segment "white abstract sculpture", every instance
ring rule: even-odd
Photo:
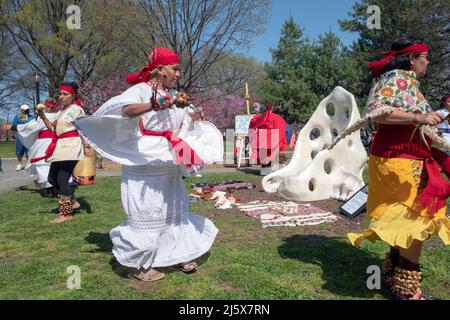
[[[347,200],[351,195],[364,186],[362,174],[367,162],[367,154],[361,140],[359,130],[346,137],[331,150],[326,150],[335,138],[348,127],[360,119],[360,114],[354,96],[343,88],[338,86],[334,89],[330,95],[321,102],[308,122],[300,132],[292,158],[288,165],[264,178],[261,185],[268,194],[278,192],[284,199],[303,201],[313,201],[333,198],[341,200]],[[329,115],[327,111],[327,105],[329,109],[334,106],[334,115]]]

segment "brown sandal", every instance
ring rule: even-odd
[[[128,273],[128,277],[130,278],[134,278],[141,281],[147,282],[151,282],[159,280],[164,278],[166,274],[155,269],[150,268],[149,270],[145,271],[139,271],[136,269],[132,270]]]
[[[191,261],[191,262],[179,264],[180,265],[176,265],[176,268],[180,269],[182,272],[189,273],[195,270],[198,266],[196,262],[195,261]]]

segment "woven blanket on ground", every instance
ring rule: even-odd
[[[323,210],[308,203],[283,202],[265,201],[254,201],[243,204],[237,204],[238,209],[248,216],[254,218],[259,218],[264,228],[271,226],[296,226],[315,225],[327,222],[334,222],[340,219],[339,217],[329,212]]]

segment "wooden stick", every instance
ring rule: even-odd
[[[250,106],[249,101],[250,97],[249,94],[248,83],[245,83],[245,95],[247,111],[247,115],[250,115]]]

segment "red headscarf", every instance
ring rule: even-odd
[[[80,99],[75,95],[77,95],[77,93],[72,87],[65,85],[63,85],[59,87],[59,90],[63,90],[69,92],[71,94],[76,96],[76,98],[75,99],[75,104],[81,107],[83,107],[83,106]]]
[[[381,75],[382,70],[395,56],[402,55],[406,55],[429,52],[429,47],[425,44],[415,44],[407,47],[403,49],[396,51],[386,51],[379,54],[382,56],[387,56],[383,59],[378,61],[370,62],[368,66],[370,70],[371,68],[373,77],[377,77]]]
[[[128,83],[132,84],[136,84],[144,82],[148,82],[150,80],[151,72],[159,66],[163,66],[170,65],[179,64],[180,59],[178,55],[171,50],[164,48],[155,48],[149,56],[148,60],[149,64],[142,70],[138,73],[129,74],[126,79]]]
[[[450,96],[446,96],[442,98],[442,102],[445,103],[450,101]]]

